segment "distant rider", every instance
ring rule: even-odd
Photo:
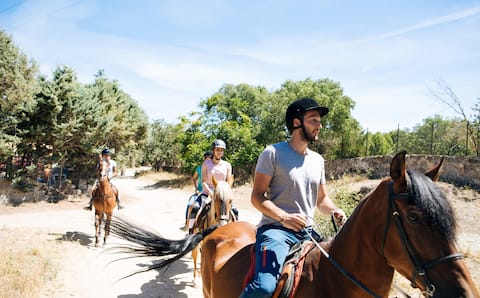
[[[110,149],[107,148],[103,149],[101,153],[102,157],[108,164],[108,170],[107,174],[111,185],[115,194],[117,206],[119,210],[125,208],[121,205],[120,201],[119,194],[117,187],[112,183],[112,179],[118,175],[117,173],[117,169],[116,162],[112,159],[111,158],[111,154]],[[92,207],[95,195],[95,191],[97,190],[99,180],[96,180],[92,189],[91,193],[91,197],[89,203],[83,208],[86,210],[92,210]]]
[[[212,177],[214,177],[218,181],[226,181],[231,187],[233,184],[233,179],[232,167],[230,163],[222,159],[226,146],[225,142],[220,139],[216,139],[212,144],[213,158],[205,160],[205,161],[202,165],[202,184],[205,182],[212,191],[214,188]],[[189,232],[192,234],[196,216],[200,208],[205,202],[208,197],[208,189],[204,189],[197,198],[192,206],[192,210],[190,214],[188,228],[189,226]],[[238,210],[234,207],[232,207],[232,210],[235,214],[238,218]]]
[[[191,179],[195,189],[194,194],[189,198],[185,214],[185,225],[180,229],[185,229],[186,231],[188,224],[188,217],[190,211],[191,213],[191,208],[190,208],[195,201],[198,196],[202,191],[203,190],[202,181],[202,167],[203,163],[207,160],[210,160],[213,156],[213,152],[211,151],[206,151],[203,156],[203,159],[202,164],[198,165],[195,170],[193,174]]]

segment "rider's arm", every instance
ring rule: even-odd
[[[226,181],[229,185],[231,188],[233,185],[234,178],[231,165],[227,168],[227,172]]]
[[[339,208],[336,207],[334,203],[330,198],[327,193],[326,186],[325,184],[320,184],[318,194],[317,207],[320,211],[321,212],[327,215],[329,215],[333,214],[338,221],[342,222],[347,219],[346,218],[344,211]]]
[[[112,169],[112,173],[113,171],[112,176],[111,178],[118,176],[117,175],[117,168],[115,164]]]
[[[269,199],[265,195],[269,187],[272,177],[263,173],[255,172],[254,183],[252,191],[251,200],[253,206],[257,209],[263,214],[271,218],[276,220],[286,227],[294,230],[299,231],[305,227],[307,221],[306,217],[302,215],[297,213],[293,214],[289,214],[280,208],[273,202]]]
[[[196,168],[193,174],[191,179],[194,186],[195,192],[199,191],[198,190],[197,188],[198,184],[198,173],[197,168]]]
[[[202,185],[205,185],[206,182],[208,185],[208,181],[206,181],[208,176],[207,175],[207,169],[206,162],[205,160],[202,164],[202,174],[201,179]]]

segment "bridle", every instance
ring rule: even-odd
[[[429,269],[443,262],[447,261],[460,259],[464,257],[461,253],[457,253],[437,258],[435,260],[424,263],[421,262],[412,245],[409,239],[405,229],[396,203],[396,199],[415,199],[415,191],[395,194],[393,187],[393,181],[389,183],[389,191],[387,219],[382,244],[382,255],[384,256],[385,243],[386,241],[391,215],[393,216],[396,228],[402,242],[403,246],[413,265],[415,270],[411,278],[409,279],[412,287],[416,288],[417,286],[415,282],[419,277],[426,289],[421,293],[428,297],[433,297],[436,287],[430,280],[427,273]],[[409,189],[413,189],[414,185],[409,182]]]
[[[99,163],[97,171],[98,171],[98,179],[99,181],[103,178],[107,177],[108,180],[108,166],[107,168],[105,164],[108,163],[102,159]],[[101,170],[100,168],[101,166]]]

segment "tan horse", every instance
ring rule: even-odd
[[[236,220],[232,212],[232,191],[228,183],[224,181],[218,181],[212,176],[212,181],[215,187],[213,191],[212,191],[205,182],[203,187],[208,190],[209,195],[207,203],[202,206],[197,215],[193,231],[193,233],[201,232],[215,225],[223,225]],[[199,245],[192,250],[192,256],[194,267],[194,283],[197,276],[198,269],[197,264]]]
[[[443,159],[436,167],[424,174],[412,170],[406,171],[405,152],[401,152],[394,157],[390,165],[390,177],[383,179],[381,183],[361,201],[338,234],[329,242],[320,244],[323,252],[319,249],[310,250],[305,256],[305,261],[295,297],[388,297],[392,284],[394,272],[397,271],[405,277],[427,297],[480,297],[480,294],[463,260],[456,243],[456,224],[451,207],[445,195],[433,181],[437,180]],[[153,249],[145,250],[144,254],[170,257],[153,268],[161,268],[176,260],[187,253],[202,241],[202,276],[204,296],[213,298],[238,297],[243,290],[243,283],[250,266],[250,251],[255,239],[255,226],[244,222],[235,222],[217,228],[213,227],[179,241],[169,240],[149,234],[143,230],[137,235],[129,233],[135,226],[126,222],[119,222],[113,232],[121,237],[145,246],[149,243],[162,243]],[[146,234],[153,238],[139,237]],[[133,252],[140,255],[138,250]]]
[[[108,168],[109,166],[108,161],[104,160],[100,155],[96,172],[98,185],[94,193],[94,199],[93,204],[95,212],[95,246],[99,246],[99,239],[101,231],[102,220],[105,220],[104,227],[104,233],[103,244],[105,244],[110,230],[110,225],[113,213],[113,211],[116,206],[116,200],[115,193],[109,180],[108,175]]]

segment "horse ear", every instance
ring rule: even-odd
[[[390,175],[393,180],[397,186],[406,186],[406,168],[405,159],[406,151],[402,151],[398,153],[393,157],[390,167]]]
[[[438,180],[440,173],[440,169],[443,164],[444,160],[444,157],[442,157],[440,162],[439,163],[439,164],[429,171],[424,174],[429,177],[430,177],[432,181],[438,181]]]
[[[218,182],[216,178],[214,177],[216,176],[212,176],[212,182],[215,188],[217,187]]]

